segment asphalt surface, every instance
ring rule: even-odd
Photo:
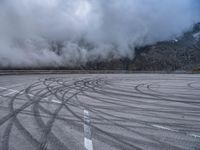
[[[107,75],[74,75],[31,75],[9,76],[0,76],[0,150],[137,150],[141,149],[150,150],[200,150],[200,75],[193,75],[181,74],[177,75],[161,74],[131,74],[127,75],[123,74]]]

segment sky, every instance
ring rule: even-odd
[[[83,64],[89,61],[127,57],[134,58],[134,48],[143,46],[161,41],[173,39],[181,35],[192,28],[195,23],[200,22],[200,0],[112,0],[0,0],[0,67],[42,67],[71,66]]]

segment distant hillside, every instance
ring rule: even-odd
[[[195,25],[192,31],[186,33],[181,37],[178,38],[171,41],[160,42],[154,45],[148,46],[138,49],[136,56],[133,62],[134,64],[134,69],[139,70],[190,70],[199,66],[200,66],[200,23]]]
[[[133,60],[127,58],[113,59],[111,55],[110,60],[106,60],[102,61],[102,59],[97,59],[96,61],[88,62],[85,64],[72,66],[72,67],[49,67],[25,68],[0,68],[3,69],[45,69],[76,70],[119,70],[142,71],[179,71],[186,70],[190,71],[192,70],[196,71],[200,71],[200,22],[194,26],[192,31],[188,31],[181,37],[179,37],[170,41],[165,41],[143,47],[137,48],[135,51],[135,56]],[[60,50],[62,45],[58,43],[52,43],[52,51],[60,55]],[[87,47],[92,46],[83,40],[84,41],[80,41],[80,45]]]
[[[194,26],[193,30],[186,33],[183,36],[173,40],[160,42],[153,45],[151,45],[136,49],[135,58],[132,60],[125,58],[119,60],[115,60],[96,62],[92,62],[86,63],[88,64],[82,67],[86,69],[109,70],[117,69],[120,70],[126,70],[149,71],[160,71],[165,70],[165,71],[188,70],[197,70],[200,66],[200,23],[199,23]]]

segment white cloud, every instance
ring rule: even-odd
[[[185,31],[192,27],[192,25],[200,20],[200,6],[198,0],[176,0],[172,1],[168,0],[97,0],[13,0],[2,0],[0,3],[0,66],[36,66],[41,65],[46,66],[69,65],[79,63],[83,63],[89,60],[100,58],[117,57],[134,56],[134,50],[129,48],[169,39],[182,34]],[[50,47],[52,42],[57,42],[62,43],[60,55],[52,52]]]

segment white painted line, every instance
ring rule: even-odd
[[[92,140],[88,139],[89,138],[84,138],[84,145],[86,150],[93,150],[93,145]]]
[[[62,102],[55,100],[51,100],[51,102],[55,103],[62,104]],[[46,99],[46,98],[45,97],[45,99]]]
[[[196,138],[200,138],[200,135],[192,134],[190,134],[188,135]]]
[[[18,90],[15,90],[3,87],[0,87],[0,89],[3,89],[8,91],[19,92]]]
[[[8,88],[2,87],[0,87],[0,89],[6,89]]]
[[[25,84],[23,83],[17,83],[19,84],[14,84],[6,86],[5,86],[7,89],[15,87],[18,87]]]
[[[166,127],[154,124],[152,125],[150,126],[152,126],[160,129],[172,131],[176,132],[176,130]]]
[[[179,132],[178,131],[173,129],[162,126],[154,124],[152,125],[151,126],[161,129],[175,132]],[[189,136],[196,138],[200,138],[200,135],[194,134],[186,134]],[[180,133],[181,133],[181,132],[180,131]]]
[[[8,89],[8,91],[16,92],[20,92],[18,90]]]
[[[89,112],[86,110],[84,110],[84,142],[85,150],[93,150],[93,146],[91,132],[90,121]]]
[[[15,93],[17,93],[17,91],[14,91],[10,92],[6,94],[2,95],[4,96],[8,96],[11,95]]]
[[[12,91],[8,93],[3,95],[4,96],[8,96],[12,94],[20,92],[20,91],[6,88],[4,87],[0,87],[0,89],[5,89],[3,90]],[[51,102],[59,104],[61,104],[63,103],[57,100],[51,100]],[[34,97],[34,95],[32,94],[27,94],[31,97]],[[43,99],[49,100],[47,97]],[[19,93],[21,94],[24,92]]]
[[[57,100],[52,99],[51,102],[59,104],[62,104],[62,102]],[[31,97],[34,97],[34,95],[32,94],[27,94]],[[49,98],[47,97],[42,99],[49,100]]]
[[[8,96],[12,94],[20,92],[20,91],[7,88],[3,87],[0,87],[0,89],[3,89],[7,91],[11,91],[9,93],[2,95],[4,96]],[[20,95],[22,93],[21,91]]]

